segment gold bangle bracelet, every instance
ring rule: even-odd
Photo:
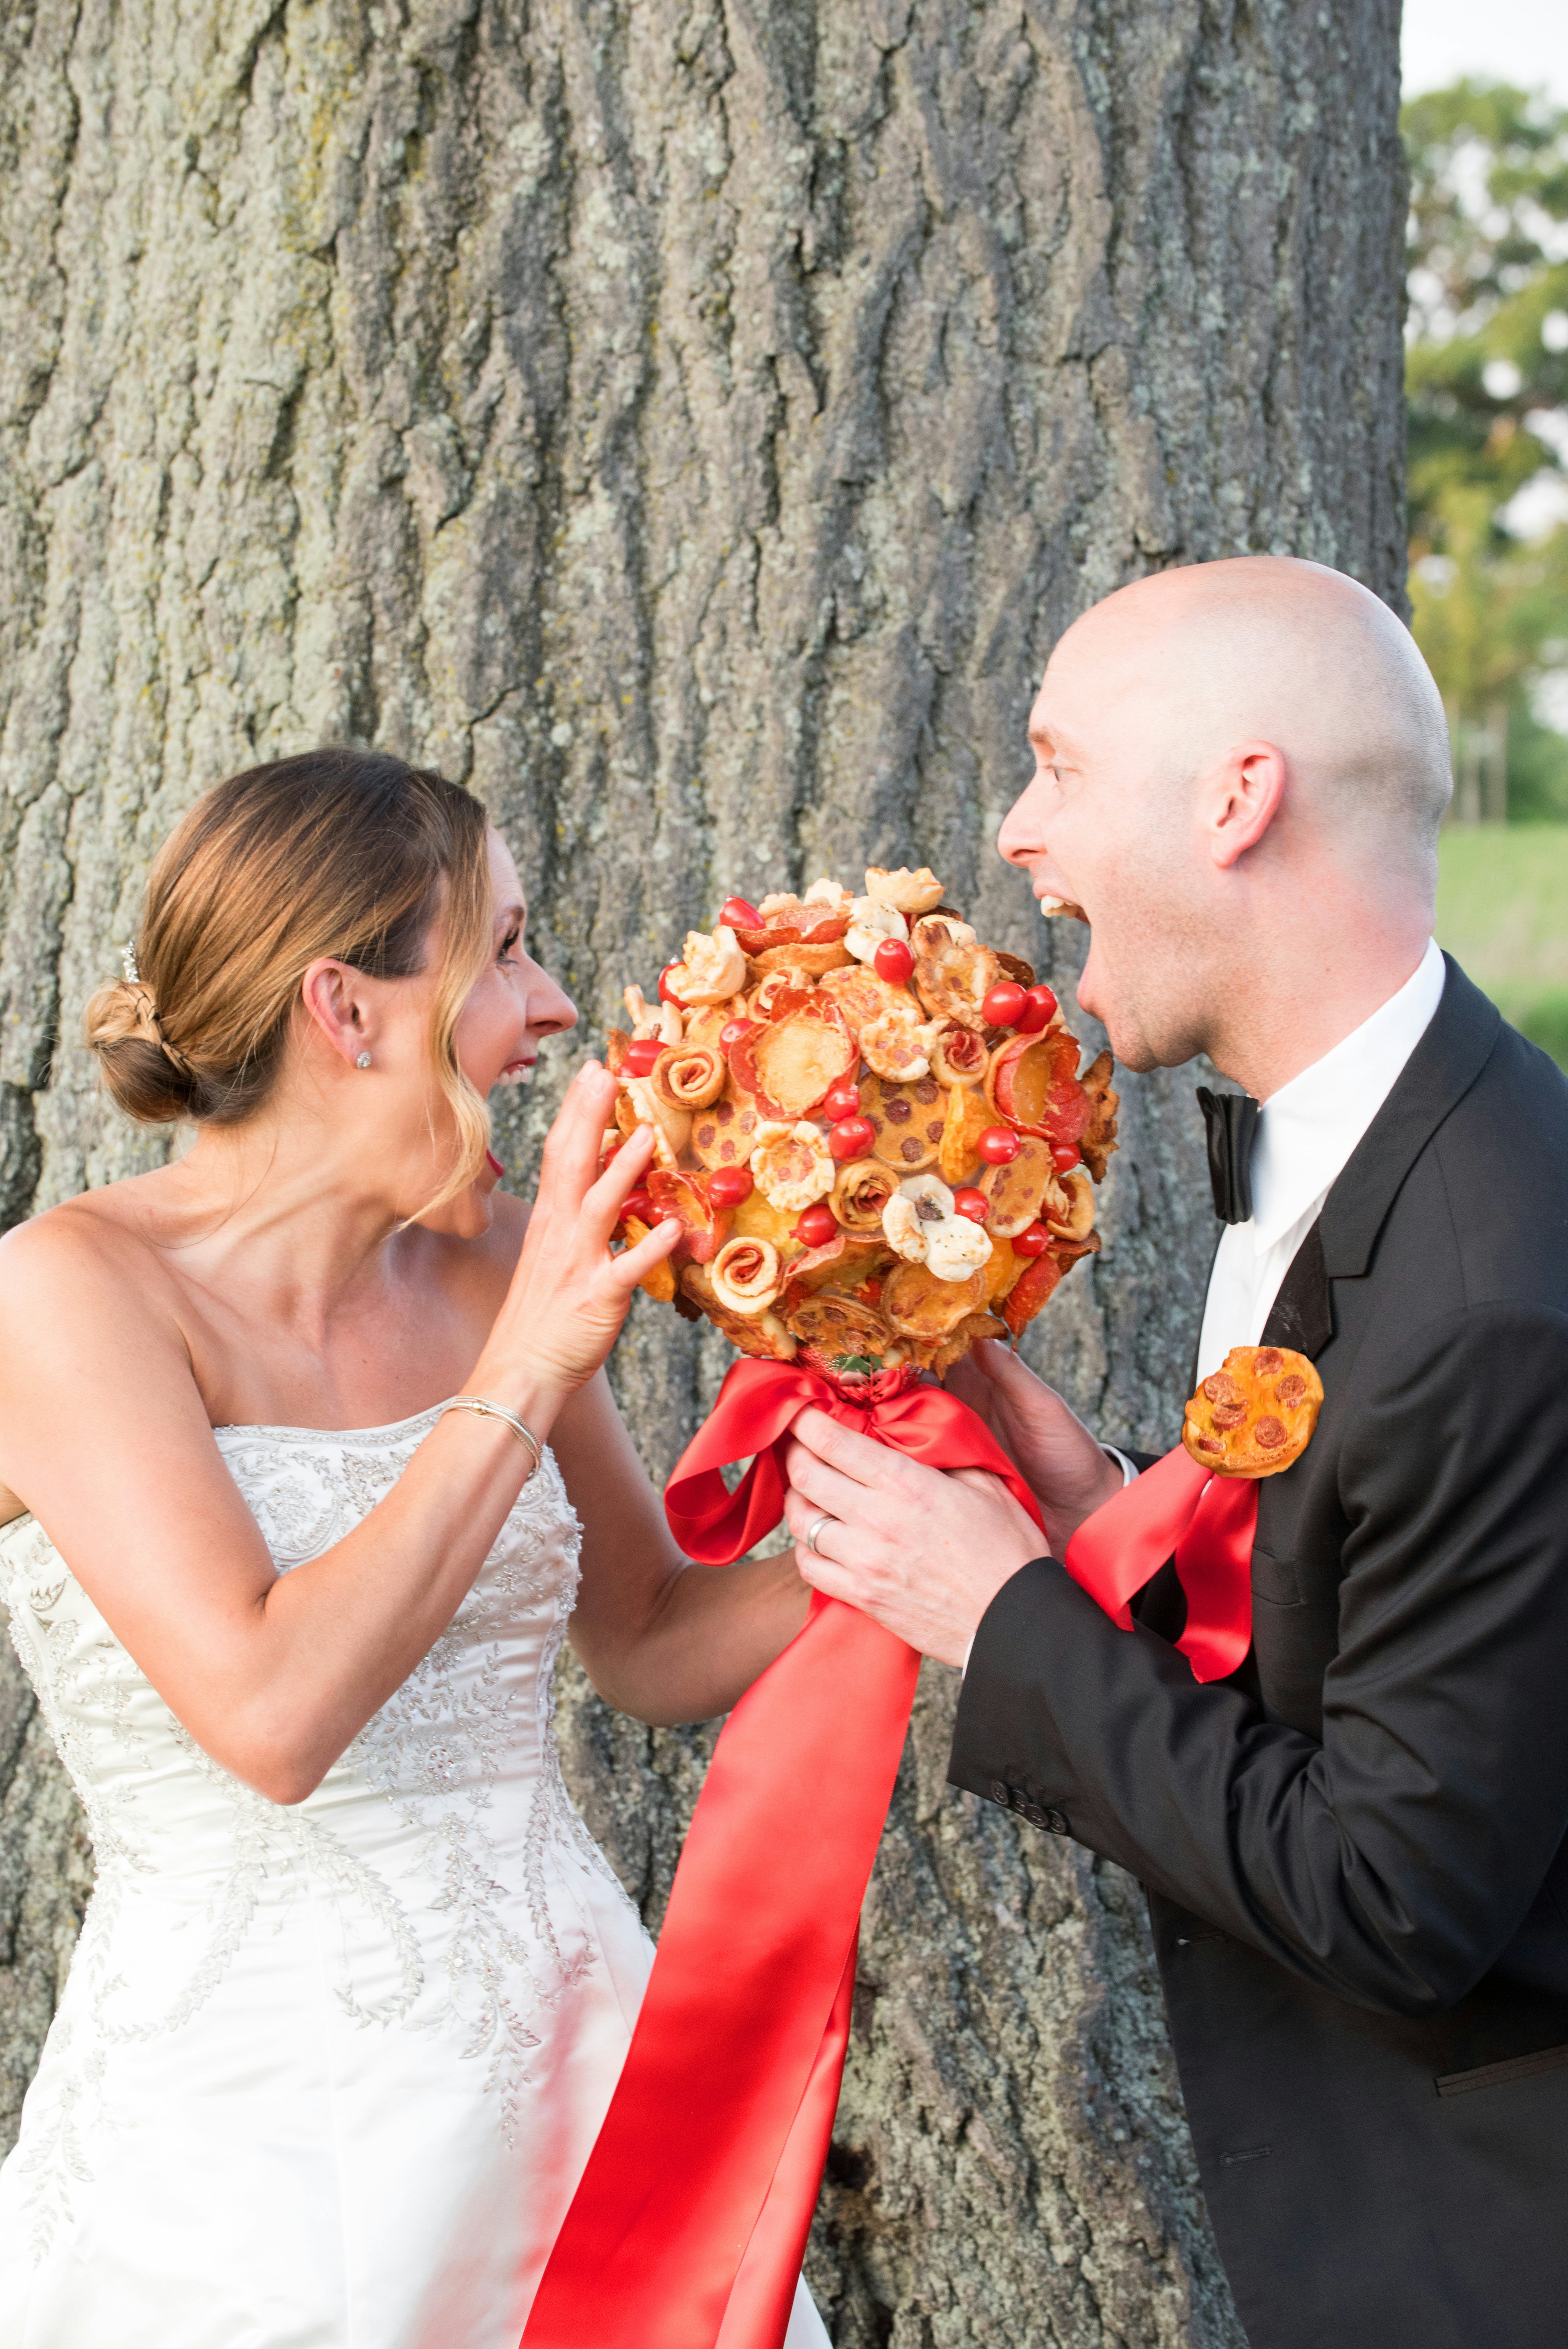
[[[438,1418],[453,1410],[463,1410],[480,1416],[494,1418],[504,1423],[531,1454],[532,1464],[523,1483],[527,1483],[542,1465],[542,1453],[538,1441],[521,1420],[504,1407],[482,1397],[463,1395],[449,1400],[441,1406]]]

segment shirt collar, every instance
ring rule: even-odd
[[[1250,1166],[1253,1212],[1250,1228],[1259,1252],[1274,1245],[1332,1185],[1380,1109],[1438,1009],[1447,971],[1436,940],[1429,940],[1425,954],[1409,979],[1358,1028],[1274,1094],[1262,1109]]]

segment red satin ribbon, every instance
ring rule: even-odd
[[[739,1702],[721,1733],[682,1854],[646,1994],[615,2094],[541,2284],[523,2337],[530,2349],[780,2349],[836,2110],[848,2033],[859,1912],[895,1779],[920,1666],[916,1652],[851,1608],[817,1595],[805,1628]],[[730,1369],[713,1413],[678,1464],[665,1495],[669,1523],[688,1557],[715,1566],[738,1558],[779,1524],[787,1483],[781,1456],[789,1426],[808,1403],[934,1468],[981,1467],[1000,1475],[1038,1525],[1035,1498],[975,1413],[940,1389],[926,1386],[863,1408],[845,1402],[822,1376],[794,1365],[744,1360]],[[733,1496],[717,1471],[748,1454],[755,1462]]]
[[[1068,1571],[1120,1628],[1131,1629],[1130,1599],[1174,1553],[1176,1570],[1186,1598],[1187,1624],[1176,1645],[1189,1659],[1196,1680],[1205,1682],[1227,1676],[1238,1669],[1252,1639],[1251,1559],[1256,1527],[1257,1487],[1254,1479],[1215,1477],[1178,1446],[1086,1519],[1068,1543],[1064,1562]]]
[[[975,1413],[938,1386],[916,1386],[889,1400],[863,1406],[846,1401],[823,1375],[799,1365],[747,1359],[730,1367],[712,1414],[678,1463],[666,1488],[665,1507],[670,1527],[686,1556],[706,1564],[723,1565],[739,1557],[779,1524],[788,1481],[783,1457],[789,1430],[802,1409],[812,1404],[838,1421],[934,1468],[983,1467],[1002,1477],[1037,1526],[1042,1525],[1037,1501]],[[727,1492],[718,1470],[749,1453],[757,1455],[734,1495]]]

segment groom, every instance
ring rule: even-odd
[[[1212,2222],[1253,2349],[1559,2349],[1568,2316],[1568,1085],[1430,942],[1438,823],[1449,792],[1447,732],[1437,691],[1407,632],[1371,595],[1340,575],[1297,561],[1253,557],[1161,574],[1113,595],[1069,630],[1052,657],[1030,725],[1037,771],[1002,829],[1001,853],[1088,914],[1093,940],[1078,995],[1135,1071],[1203,1053],[1264,1109],[1212,1272],[1196,1367],[1206,1375],[1233,1344],[1287,1344],[1314,1357],[1326,1400],[1305,1456],[1260,1487],[1249,1654],[1230,1680],[1200,1686],[1177,1649],[1183,1601],[1168,1568],[1121,1631],[1057,1564],[1075,1526],[1131,1475],[1014,1358],[993,1345],[967,1386],[1042,1499],[1050,1548],[991,1479],[940,1476],[809,1412],[797,1423],[789,1521],[798,1538],[826,1512],[801,1571],[963,1673],[952,1782],[1119,1861],[1147,1885],[1167,2008]]]

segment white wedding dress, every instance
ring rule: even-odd
[[[175,1721],[30,1516],[0,1531],[0,1576],[17,1649],[89,1818],[98,1883],[13,2154],[0,2169],[0,2349],[512,2349],[616,2080],[653,1957],[639,1919],[568,1799],[552,1738],[552,1673],[577,1586],[578,1526],[552,1457],[517,1503],[451,1626],[304,1804],[277,1806],[220,1768]],[[249,1426],[215,1430],[220,1449],[281,1570],[335,1543],[385,1495],[435,1420],[433,1411],[382,1429],[337,1433]],[[827,2336],[802,2286],[788,2333],[789,2349],[827,2349]]]

